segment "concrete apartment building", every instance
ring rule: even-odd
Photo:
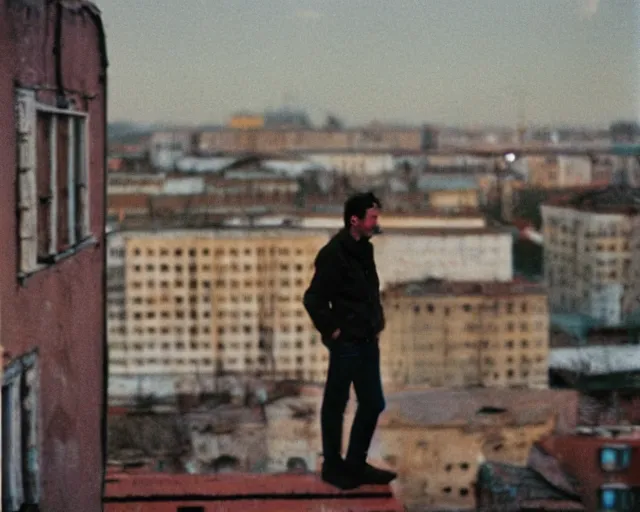
[[[541,206],[545,249],[544,260],[545,279],[549,292],[549,302],[553,312],[578,313],[590,316],[602,325],[615,326],[629,320],[637,309],[638,285],[640,253],[640,224],[637,219],[640,196],[637,190],[621,187],[611,187],[576,195],[572,198],[558,198]]]
[[[312,162],[317,164],[330,171],[336,171],[344,175],[352,177],[365,178],[377,177],[394,170],[395,164],[395,160],[394,156],[391,152],[377,151],[357,151],[322,151],[304,153],[305,158]]]
[[[116,256],[109,266],[111,278],[108,307],[109,325],[110,367],[112,375],[212,373],[216,371],[256,373],[316,381],[324,378],[327,355],[302,306],[302,295],[310,280],[316,253],[327,240],[326,234],[305,231],[275,230],[230,230],[177,231],[115,233],[110,238],[110,256]]]
[[[575,391],[473,389],[469,390],[411,390],[387,394],[387,408],[381,417],[369,456],[379,465],[386,464],[398,471],[397,495],[410,510],[476,510],[475,490],[478,467],[486,460],[521,465],[525,464],[532,444],[543,436],[553,433],[566,433],[575,428],[576,395]]]
[[[423,386],[457,388],[473,386],[546,388],[548,384],[547,367],[549,347],[549,318],[545,291],[539,286],[516,282],[471,282],[467,283],[428,280],[389,286],[383,296],[387,325],[380,340],[383,381],[392,388],[411,386]]]
[[[379,125],[371,125],[366,127],[351,129],[337,130],[294,128],[269,128],[245,130],[241,129],[223,129],[197,133],[194,138],[194,148],[201,154],[210,154],[220,152],[255,152],[272,153],[296,151],[325,151],[330,150],[339,151],[362,150],[402,150],[409,151],[420,150],[433,143],[435,138],[433,129],[426,127],[408,128]]]
[[[104,201],[106,146],[107,61],[104,30],[98,9],[88,1],[17,0],[0,2],[0,177],[2,250],[0,254],[0,341],[3,353],[2,410],[2,500],[0,508],[7,512],[30,510],[99,512],[102,508],[103,471],[106,455],[106,355],[104,311]]]
[[[510,232],[500,229],[482,227],[477,228],[405,229],[386,229],[383,235],[372,240],[375,247],[376,260],[382,288],[394,283],[430,278],[463,282],[486,281],[510,282],[513,276],[512,261],[512,236]],[[385,224],[384,216],[381,222]]]
[[[302,304],[302,296],[311,279],[316,254],[343,221],[337,216],[310,215],[291,218],[283,224],[283,216],[258,216],[250,227],[239,218],[226,218],[227,228],[155,230],[148,229],[114,232],[109,236],[108,331],[112,375],[185,375],[200,371],[210,374],[215,370],[269,374],[276,368],[273,375],[319,382],[325,378],[327,354]],[[399,280],[432,277],[478,281],[511,280],[511,234],[487,232],[482,227],[475,229],[390,229],[374,241],[382,287]],[[446,222],[442,217],[391,217],[386,220],[392,225]],[[266,349],[272,344],[274,360]]]
[[[588,185],[592,182],[593,172],[593,165],[590,158],[586,157],[564,156],[529,156],[524,158],[520,164],[516,166],[523,171],[527,177],[528,184],[532,187],[537,188],[562,188],[576,187]]]

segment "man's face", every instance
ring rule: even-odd
[[[356,216],[354,226],[359,234],[364,237],[371,238],[378,224],[379,213],[379,208],[373,207],[367,210],[363,219],[358,219]]]

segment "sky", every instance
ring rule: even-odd
[[[477,126],[486,124],[514,126],[522,115],[528,124],[604,126],[617,119],[640,119],[640,3],[635,0],[140,0],[95,0],[104,17],[109,57],[109,116],[111,121],[187,124],[224,124],[235,111],[273,109],[286,105],[307,110],[315,122],[321,123],[329,112],[338,116],[350,126],[372,121]]]

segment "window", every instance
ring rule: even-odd
[[[18,89],[16,96],[19,181],[18,186],[20,254],[19,270],[23,274],[32,273],[56,261],[62,256],[90,241],[87,114],[71,109],[61,109],[36,102],[35,91]]]
[[[631,459],[632,451],[630,446],[626,445],[608,445],[602,447],[600,451],[600,466],[603,471],[610,472],[623,471],[629,468]]]
[[[622,484],[609,484],[601,487],[599,491],[599,498],[600,506],[599,510],[604,511],[613,511],[617,512],[622,511],[630,511],[635,510],[633,501],[633,496],[628,487]]]
[[[38,416],[39,400],[37,353],[32,352],[12,362],[5,371],[2,388],[2,506],[4,510],[18,510],[24,504],[38,504],[40,495],[39,464],[39,450],[38,441],[39,433]]]

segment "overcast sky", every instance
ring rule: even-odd
[[[640,3],[635,0],[124,0],[97,0],[106,27],[110,67],[110,120],[183,123],[224,123],[235,110],[275,108],[286,103],[306,108],[315,121],[321,121],[330,110],[352,125],[375,120],[415,123],[429,122],[470,125],[487,123],[513,125],[523,103],[528,123],[605,125],[617,118],[638,119],[640,115]]]

